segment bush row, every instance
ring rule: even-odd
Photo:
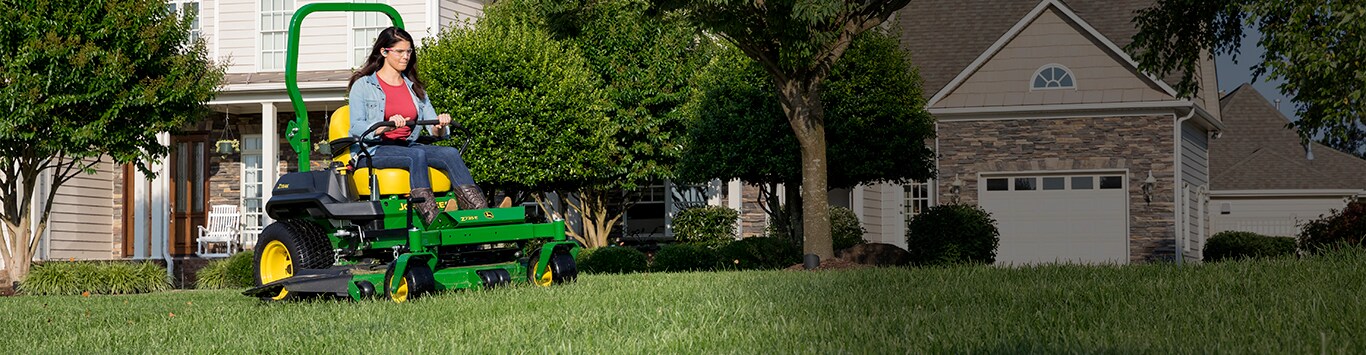
[[[96,261],[82,261],[80,262],[47,262],[34,265],[29,275],[16,291],[29,295],[79,295],[86,292],[93,294],[133,294],[169,290],[172,286],[165,267],[152,262]]]
[[[1296,250],[1295,239],[1288,237],[1273,237],[1250,232],[1234,231],[1225,231],[1216,234],[1209,238],[1203,250],[1204,261],[1211,262],[1244,258],[1267,258],[1294,255]]]
[[[581,251],[578,260],[580,270],[589,273],[629,273],[651,271],[671,272],[676,271],[745,270],[784,268],[799,263],[801,259],[801,253],[798,247],[782,239],[770,237],[752,237],[717,245],[706,245],[683,243],[664,246],[655,253],[652,262],[646,253],[631,247],[607,247]]]
[[[206,266],[197,272],[195,287],[199,289],[222,289],[249,288],[255,286],[255,279],[253,263],[254,255],[252,251],[247,251],[234,254],[227,258],[210,261]]]

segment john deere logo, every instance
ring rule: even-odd
[[[492,211],[485,211],[484,214],[485,217],[489,219],[493,219],[494,217],[494,215],[490,212]]]

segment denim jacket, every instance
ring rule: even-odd
[[[380,85],[377,74],[372,74],[358,79],[351,87],[349,92],[350,108],[350,127],[349,134],[354,137],[358,137],[374,124],[387,120],[384,116],[386,97]],[[433,107],[430,102],[430,97],[423,99],[418,99],[412,89],[413,82],[404,76],[405,83],[418,111],[416,120],[434,120],[437,116]],[[416,141],[419,134],[419,129],[414,129],[412,134],[407,138],[410,144]],[[363,138],[368,141],[380,139],[374,132]],[[353,152],[358,152],[359,144],[353,146]]]

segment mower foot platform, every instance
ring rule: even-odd
[[[279,294],[282,289],[287,290],[293,294],[333,295],[343,297],[348,297],[348,288],[353,276],[349,267],[335,267],[327,269],[299,269],[294,276],[279,280],[244,291],[243,295],[257,297],[271,297]]]

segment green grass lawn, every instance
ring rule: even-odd
[[[1055,353],[1366,353],[1366,309],[1362,298],[1366,287],[1366,253],[1300,260],[1288,259],[1187,266],[1145,265],[1118,267],[1053,266],[1011,269],[983,267],[916,269],[890,268],[810,272],[779,271],[614,275],[584,275],[577,284],[548,288],[517,287],[492,291],[447,293],[408,303],[330,301],[295,303],[264,303],[232,291],[180,291],[128,296],[33,296],[0,298],[0,348],[23,353],[145,352],[314,353],[331,352],[434,353],[543,352],[566,353],[920,353],[924,352]]]

